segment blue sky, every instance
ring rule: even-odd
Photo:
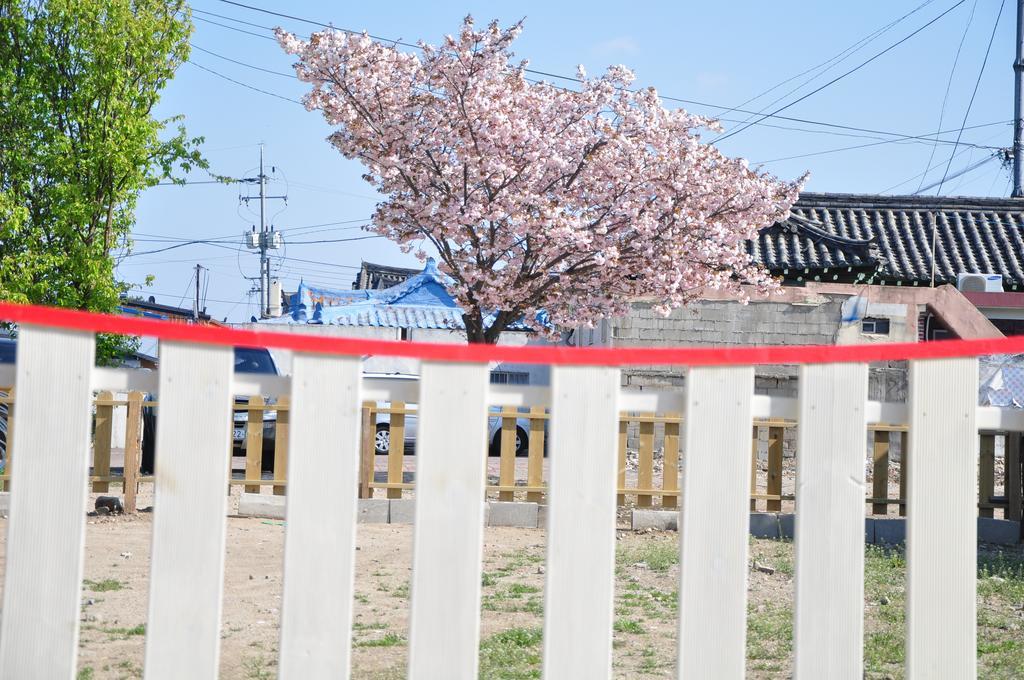
[[[390,38],[434,42],[456,30],[467,12],[483,24],[495,17],[505,25],[525,17],[525,28],[514,49],[536,69],[570,76],[581,63],[592,76],[612,64],[624,63],[637,73],[637,85],[655,86],[661,94],[707,104],[665,104],[725,118],[726,131],[737,129],[747,114],[725,111],[731,106],[757,112],[813,75],[819,76],[771,107],[768,113],[828,82],[895,43],[956,4],[957,0],[840,3],[778,0],[771,2],[490,2],[345,3],[318,1],[241,0],[245,4]],[[280,26],[305,35],[317,27],[216,0],[192,0],[196,21],[192,56],[165,91],[156,115],[184,115],[189,134],[205,136],[204,151],[215,173],[239,178],[255,173],[259,143],[264,142],[267,164],[276,168],[271,194],[288,194],[288,202],[271,201],[269,214],[290,245],[275,254],[275,271],[288,290],[302,278],[321,285],[348,289],[361,260],[414,267],[416,261],[382,238],[333,243],[300,242],[365,236],[357,227],[371,215],[377,196],[361,179],[361,165],[345,159],[324,141],[331,128],[303,106],[234,84],[199,67],[286,98],[299,99],[306,88],[289,75],[291,61],[259,26]],[[939,129],[940,111],[957,48],[973,13],[952,81],[941,128],[953,142],[964,117],[999,10],[1000,0],[966,0],[943,18],[859,70],[780,113],[793,118],[906,135],[930,135]],[[145,293],[166,304],[190,303],[189,283],[197,263],[207,267],[206,305],[215,318],[243,321],[256,312],[257,297],[246,295],[258,270],[258,256],[241,247],[241,234],[259,219],[240,202],[238,185],[193,184],[150,188],[141,198],[137,215],[135,255],[122,260],[117,272],[124,281],[141,284],[149,273],[156,278]],[[811,171],[807,190],[858,193],[911,193],[917,190],[934,145],[920,139],[827,153],[820,152],[894,139],[890,136],[770,117],[721,143],[720,148],[789,179]],[[1002,148],[1011,144],[1015,3],[1007,1],[966,126],[961,142]],[[943,185],[944,195],[1007,195],[1009,173],[995,160]],[[922,4],[926,5],[824,73],[814,71],[744,105],[761,92],[825,61]],[[961,145],[950,167],[950,175],[978,163],[995,152]],[[938,144],[924,185],[940,180],[954,146]],[[185,240],[220,238],[220,243],[186,245],[157,253],[141,253],[182,244]],[[271,74],[228,61],[222,57],[284,74]],[[192,180],[210,179],[200,171]]]

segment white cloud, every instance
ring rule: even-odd
[[[631,54],[639,51],[639,46],[634,38],[630,36],[618,36],[598,43],[593,47],[593,51],[597,54],[604,56],[618,54]]]

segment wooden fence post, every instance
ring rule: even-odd
[[[654,418],[656,413],[650,412],[640,413],[639,430],[638,471],[637,487],[648,492],[637,496],[637,507],[650,507],[652,503],[652,498],[648,491],[654,488],[653,479]]]
[[[95,409],[95,423],[93,447],[93,476],[110,477],[110,463],[112,428],[113,407],[111,403],[114,395],[108,391],[98,393]],[[109,491],[109,481],[98,481],[93,483],[92,490],[96,492],[104,493]]]
[[[275,434],[273,476],[275,480],[286,480],[288,472],[290,412],[290,401],[288,396],[280,396],[277,402],[277,416],[275,428]],[[286,495],[286,485],[273,485],[273,495]]]
[[[246,444],[246,453],[245,476],[246,480],[260,480],[262,475],[263,421],[264,412],[262,408],[264,401],[263,397],[259,395],[253,395],[248,402]],[[245,493],[260,493],[262,487],[258,484],[248,484],[244,486]]]
[[[124,509],[126,513],[135,513],[137,509],[137,497],[141,455],[142,409],[144,394],[138,391],[133,391],[128,394],[123,470],[123,483]]]
[[[995,434],[983,433],[980,438],[978,475],[979,493],[978,503],[979,507],[978,513],[980,517],[994,518],[994,510],[990,505],[994,494],[995,460]]]
[[[751,459],[750,484],[751,497],[757,493],[757,484],[759,436],[759,426],[754,424],[752,428]],[[750,500],[750,511],[754,513],[757,509],[757,499],[752,497]]]
[[[782,492],[783,445],[783,427],[769,427],[768,467],[767,476],[767,494],[781,496]],[[782,500],[769,499],[766,503],[766,511],[771,512],[779,512],[782,508]]]
[[[617,506],[625,506],[625,494],[621,493],[626,487],[627,457],[627,447],[628,417],[624,414],[620,414],[619,418],[618,441],[618,454],[617,487],[620,492],[617,495]]]
[[[527,483],[528,487],[539,487],[543,485],[543,464],[545,441],[545,409],[541,407],[533,407],[530,411],[530,427],[528,460]],[[540,503],[543,499],[543,494],[538,491],[528,491],[527,496],[527,502],[535,502]]]
[[[403,479],[405,417],[404,413],[405,402],[391,402],[390,410],[389,429],[388,470],[387,479],[389,484],[403,483]],[[392,488],[388,487],[387,492],[388,499],[402,499],[403,488]]]
[[[509,407],[503,407],[501,414],[499,485],[503,487],[510,487],[515,485],[515,461],[516,453],[517,413],[516,409]],[[499,491],[499,501],[513,502],[515,495],[513,490],[506,491]]]
[[[664,432],[664,443],[662,488],[666,491],[678,492],[679,486],[679,459],[680,455],[679,442],[680,422],[666,422]],[[662,495],[662,507],[672,509],[678,508],[678,495]],[[681,418],[679,413],[665,413],[666,418]]]
[[[890,430],[874,430],[873,435],[873,471],[872,496],[876,499],[888,499],[888,479],[890,444]],[[888,515],[888,502],[874,502],[872,506],[872,514],[879,515]]]
[[[907,512],[907,487],[909,472],[909,442],[908,431],[901,431],[900,436],[900,486],[899,497],[901,501],[899,508],[899,516],[906,516]]]
[[[374,478],[375,460],[375,436],[376,432],[374,402],[367,401],[362,404],[361,417],[360,465],[360,475],[359,498],[373,498],[373,488],[371,484]]]
[[[1022,491],[1022,456],[1022,434],[1014,431],[1007,436],[1005,451],[1005,494],[1007,498],[1007,504],[1006,519],[1021,521],[1024,514]]]

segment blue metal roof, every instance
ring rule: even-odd
[[[462,318],[463,311],[449,293],[445,285],[449,278],[439,271],[433,258],[427,260],[422,272],[400,284],[386,289],[339,291],[301,284],[297,292],[290,297],[290,313],[278,318],[265,320],[260,323],[279,324],[305,324],[374,327],[463,330],[464,326]],[[516,324],[509,330],[530,330],[524,324]]]

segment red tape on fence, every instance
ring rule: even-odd
[[[917,343],[876,343],[860,345],[750,346],[743,347],[575,348],[555,346],[502,346],[475,344],[417,343],[224,328],[215,326],[135,318],[48,307],[0,302],[0,320],[24,324],[79,331],[155,337],[161,340],[219,345],[276,348],[302,352],[355,356],[378,355],[455,362],[503,362],[537,364],[606,366],[646,365],[681,365],[698,366],[820,363],[861,363],[877,361],[934,359],[1000,354],[1024,353],[1024,336],[991,339],[951,340]]]

